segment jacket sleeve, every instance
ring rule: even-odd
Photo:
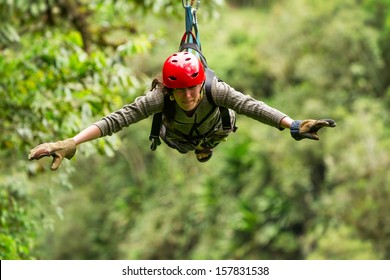
[[[255,99],[250,96],[237,91],[226,83],[218,80],[219,79],[214,79],[212,86],[212,93],[214,101],[217,105],[226,107],[231,109],[238,113],[246,116],[266,124],[274,127],[280,129],[280,123],[283,118],[287,116],[287,115],[261,101]]]
[[[136,98],[134,102],[126,105],[120,109],[104,117],[98,122],[94,123],[101,131],[101,136],[111,135],[119,131],[128,126],[146,118],[149,116],[162,111],[164,106],[164,97],[162,92],[158,88],[148,92],[144,95]]]

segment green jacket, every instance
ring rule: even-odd
[[[237,91],[224,82],[214,78],[212,85],[211,91],[214,101],[217,105],[229,108],[232,121],[234,124],[235,116],[234,112],[247,116],[265,124],[278,128],[282,119],[287,115],[269,106],[263,102],[256,100],[249,96]],[[133,103],[126,105],[119,110],[112,113],[94,124],[102,131],[102,136],[111,135],[130,125],[146,118],[152,115],[163,111],[164,103],[164,97],[160,87],[154,89],[147,92],[143,96],[137,97]],[[194,114],[190,117],[176,105],[175,121],[168,124],[163,117],[163,124],[166,129],[166,136],[170,139],[182,139],[184,135],[189,135],[194,126],[197,126],[197,130],[202,134],[222,132],[222,128],[219,110],[211,105],[208,101],[204,93],[203,97]],[[197,125],[214,109],[214,110],[208,118],[201,125]]]

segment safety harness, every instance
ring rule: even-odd
[[[217,107],[219,108],[223,129],[226,130],[232,129],[230,116],[228,108],[219,106],[214,102],[211,91],[212,82],[215,76],[214,71],[209,68],[206,60],[202,52],[198,27],[197,17],[196,14],[201,0],[197,0],[195,7],[194,4],[195,0],[187,1],[189,0],[182,0],[182,3],[185,10],[185,20],[186,30],[181,40],[179,48],[179,52],[186,51],[195,51],[195,55],[200,59],[205,69],[206,76],[205,85],[205,91],[208,102],[213,106],[213,110]],[[162,112],[154,114],[150,135],[149,138],[152,143],[150,148],[153,152],[161,144],[160,137],[160,131],[162,123]],[[201,123],[205,122],[205,118]]]

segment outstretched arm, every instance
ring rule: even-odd
[[[101,132],[99,128],[95,125],[91,125],[79,133],[75,136],[73,138],[75,145],[78,145],[98,138],[101,137]]]
[[[95,125],[91,125],[82,131],[72,138],[67,139],[62,141],[48,143],[44,143],[37,146],[31,150],[29,156],[29,160],[38,160],[45,156],[49,156],[53,157],[51,168],[52,170],[56,170],[60,165],[63,159],[64,158],[71,159],[76,152],[76,146],[82,143],[96,139],[101,137],[101,132],[99,128]]]
[[[290,128],[291,125],[294,120],[287,116],[285,117],[281,120],[281,121],[279,125],[280,128]]]
[[[237,91],[225,83],[215,79],[213,86],[214,93],[213,97],[216,104],[222,106],[232,109],[236,112],[247,116],[257,120],[265,124],[281,129],[281,130],[286,128],[290,129],[291,136],[298,141],[305,138],[319,141],[318,130],[324,127],[336,127],[336,122],[331,119],[321,119],[317,120],[313,119],[299,120],[294,120],[278,110],[269,106],[263,102]]]
[[[144,96],[137,97],[133,103],[126,105],[121,109],[108,115],[99,121],[83,130],[72,138],[56,142],[44,143],[39,145],[30,151],[29,160],[37,160],[43,157],[48,156],[53,157],[52,170],[56,170],[59,166],[64,158],[71,159],[75,153],[77,145],[108,135],[118,132],[121,129],[148,117],[148,116],[157,112],[161,112],[164,105],[164,95],[161,90],[152,90],[147,92]]]

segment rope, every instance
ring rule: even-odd
[[[197,0],[196,6],[194,7],[194,5],[195,0],[187,1],[189,0],[184,1],[186,0],[182,0],[183,7],[191,6],[193,7],[196,9],[198,9],[200,4],[200,0]]]
[[[180,44],[179,51],[187,50],[187,51],[191,52],[200,58],[203,64],[207,67],[207,63],[202,53],[200,38],[198,26],[197,15],[197,11],[200,4],[200,0],[182,0],[182,3],[185,10],[185,32],[183,36]]]
[[[195,0],[187,1],[189,0],[182,0],[182,3],[185,10],[185,24],[187,37],[185,41],[187,43],[196,43],[193,41],[193,37],[195,37],[197,43],[200,48],[200,39],[198,29],[197,15],[196,14],[200,4],[200,0],[196,0],[196,6],[194,6],[194,4]],[[192,33],[196,36],[191,36],[190,33]]]

